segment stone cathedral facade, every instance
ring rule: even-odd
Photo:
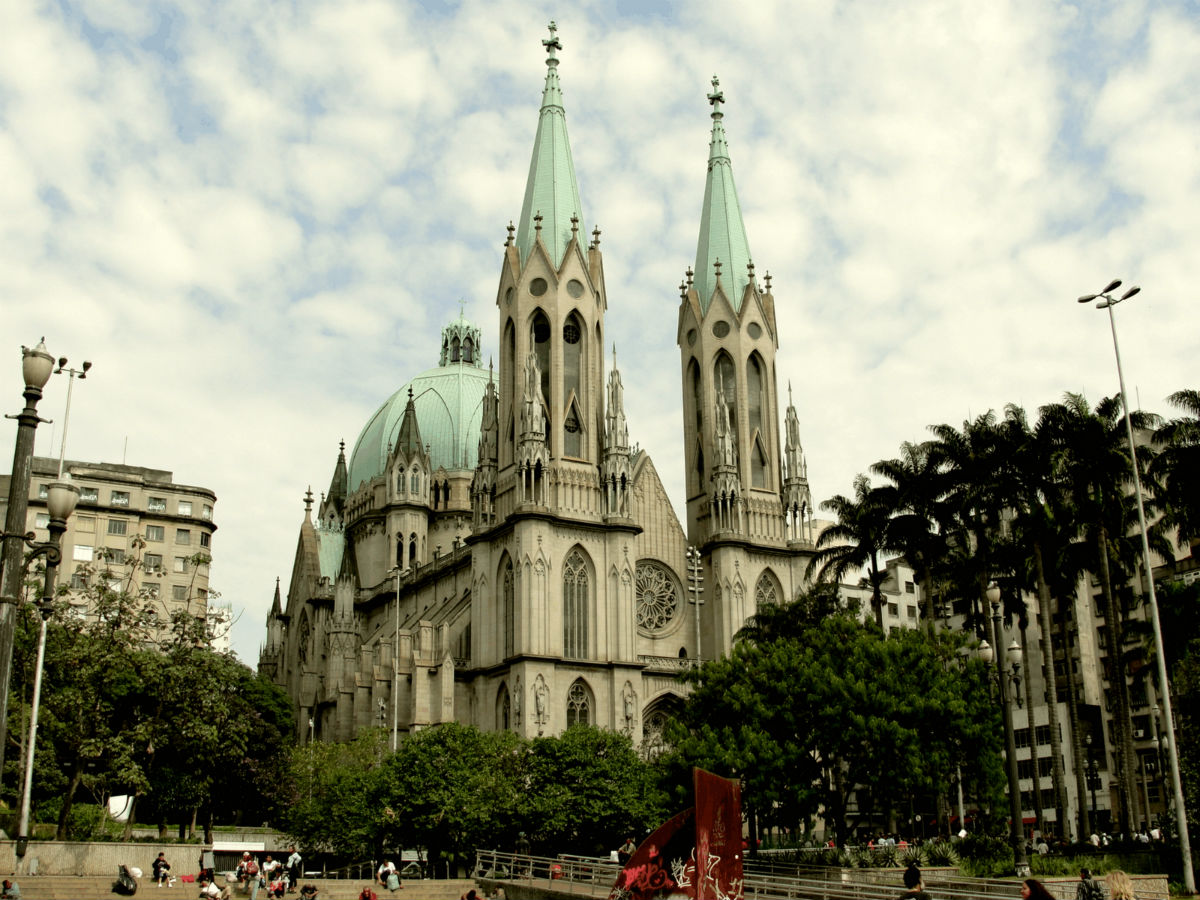
[[[361,729],[394,725],[406,732],[451,720],[533,736],[558,733],[577,722],[596,724],[652,743],[684,693],[676,675],[684,668],[727,651],[737,630],[761,605],[790,599],[802,586],[812,549],[812,506],[797,414],[788,397],[783,435],[775,360],[778,337],[770,276],[757,278],[734,184],[716,78],[710,95],[712,132],[696,259],[679,288],[679,325],[687,497],[686,532],[678,520],[651,459],[631,445],[621,373],[604,357],[607,300],[599,229],[587,232],[569,144],[558,74],[560,44],[553,25],[546,46],[548,67],[522,210],[502,252],[496,299],[500,347],[483,349],[479,329],[460,316],[444,328],[437,364],[401,387],[366,424],[348,459],[342,446],[327,492],[317,501],[309,492],[286,597],[277,584],[258,667],[290,693],[301,739],[349,740]],[[498,369],[483,369],[484,353],[499,355]],[[699,574],[699,605],[687,588]]]

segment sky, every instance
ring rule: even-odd
[[[852,477],[944,421],[955,425],[1012,401],[1032,411],[1072,390],[1094,401],[1119,389],[1107,314],[1075,300],[1120,277],[1143,291],[1115,311],[1131,403],[1165,414],[1170,393],[1199,386],[1195,302],[1200,272],[1200,7],[1194,2],[721,2],[427,3],[381,0],[155,0],[21,0],[0,4],[0,352],[0,403],[9,414],[21,409],[20,347],[44,337],[51,354],[95,366],[73,393],[67,457],[160,468],[217,493],[211,583],[235,609],[234,651],[254,665],[277,576],[289,580],[307,488],[327,490],[341,439],[350,447],[372,412],[413,375],[435,364],[439,330],[462,309],[482,328],[485,355],[498,347],[496,297],[506,225],[519,217],[545,71],[542,41],[553,18],[563,45],[559,69],[586,229],[601,228],[608,302],[606,328],[622,369],[631,439],[649,452],[678,511],[684,502],[677,286],[695,257],[708,147],[710,78],[719,74],[732,165],[757,273],[772,273],[779,330],[778,391],[792,387],[815,501],[851,491]],[[67,385],[62,375],[48,384],[40,412],[61,422]],[[40,426],[36,453],[58,454],[58,424]],[[16,424],[3,420],[0,447],[12,446]]]

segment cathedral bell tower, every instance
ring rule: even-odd
[[[560,43],[553,22],[545,42],[547,72],[533,154],[519,224],[509,227],[497,298],[500,313],[501,357],[500,361],[497,508],[501,516],[524,506],[589,517],[599,514],[599,485],[593,485],[594,502],[565,501],[563,494],[579,497],[578,488],[595,481],[603,446],[603,321],[606,302],[598,228],[587,243],[579,194],[568,139],[558,71]]]
[[[715,77],[709,100],[712,107],[712,134],[695,269],[689,269],[680,290],[678,341],[682,361],[688,540],[696,546],[722,539],[781,546],[786,543],[775,355],[779,343],[769,273],[761,286],[757,280],[737,197],[723,123],[723,94]]]
[[[688,269],[680,290],[678,339],[682,368],[688,541],[699,550],[707,603],[699,609],[700,657],[711,658],[730,649],[733,634],[762,606],[792,598],[804,582],[804,568],[811,542],[811,503],[795,408],[789,403],[787,444],[781,442],[776,366],[778,334],[770,275],[758,281],[739,205],[723,123],[723,95],[714,76],[710,95],[712,130],[695,268]]]

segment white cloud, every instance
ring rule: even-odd
[[[848,490],[851,477],[939,421],[957,422],[1012,400],[1033,408],[1073,389],[1098,397],[1116,390],[1105,316],[1073,301],[1117,274],[1141,281],[1145,291],[1118,312],[1128,377],[1148,409],[1195,377],[1188,302],[1200,277],[1194,246],[1200,230],[1200,31],[1185,5],[1122,3],[1099,12],[1060,4],[734,4],[714,2],[622,19],[596,4],[560,17],[562,83],[587,226],[601,225],[609,301],[607,341],[618,345],[633,438],[649,450],[678,508],[683,506],[676,287],[694,255],[708,144],[708,78],[720,74],[734,168],[758,273],[773,273],[780,328],[779,390],[793,383],[816,498]],[[0,6],[0,317],[14,346],[0,373],[0,396],[19,401],[16,347],[46,334],[52,353],[95,358],[94,376],[75,394],[69,455],[119,461],[158,466],[219,493],[213,581],[243,614],[235,646],[252,663],[277,575],[289,574],[305,488],[326,489],[341,438],[352,443],[367,416],[408,378],[435,363],[437,334],[461,301],[484,332],[485,356],[497,349],[495,293],[506,223],[518,217],[545,67],[540,47],[549,5],[502,17],[475,0],[442,12],[390,1],[213,4],[182,0],[175,5]],[[62,387],[51,383],[47,415],[58,415]],[[37,448],[51,454],[52,425]]]

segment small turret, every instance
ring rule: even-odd
[[[604,490],[605,518],[630,518],[629,488],[631,480],[629,442],[627,422],[623,406],[623,386],[616,362],[616,351],[614,346],[613,367],[608,378],[603,457],[601,474]]]
[[[716,427],[716,453],[711,476],[711,500],[713,527],[714,532],[727,531],[741,532],[742,528],[742,498],[740,492],[736,435],[731,419],[729,405],[726,400],[725,386],[722,382],[718,387],[715,415]]]
[[[471,487],[474,527],[478,529],[489,527],[495,520],[495,484],[498,461],[499,428],[498,423],[498,400],[491,365],[489,365],[489,380],[483,400],[481,430],[478,448],[478,460]]]
[[[543,506],[547,505],[546,473],[549,463],[549,454],[546,444],[546,422],[545,401],[541,386],[542,376],[536,351],[531,350],[527,355],[524,370],[524,388],[520,413],[520,436],[518,446],[517,463],[521,487],[520,502]]]
[[[342,524],[348,490],[348,473],[345,452],[345,441],[339,441],[339,451],[328,493],[323,497],[319,507],[318,518],[323,525],[330,526],[336,526]]]
[[[812,502],[808,480],[806,460],[801,446],[798,417],[792,398],[791,386],[789,381],[789,402],[786,413],[786,438],[784,468],[784,503],[788,526],[788,537],[790,542],[802,542],[813,543]]]

